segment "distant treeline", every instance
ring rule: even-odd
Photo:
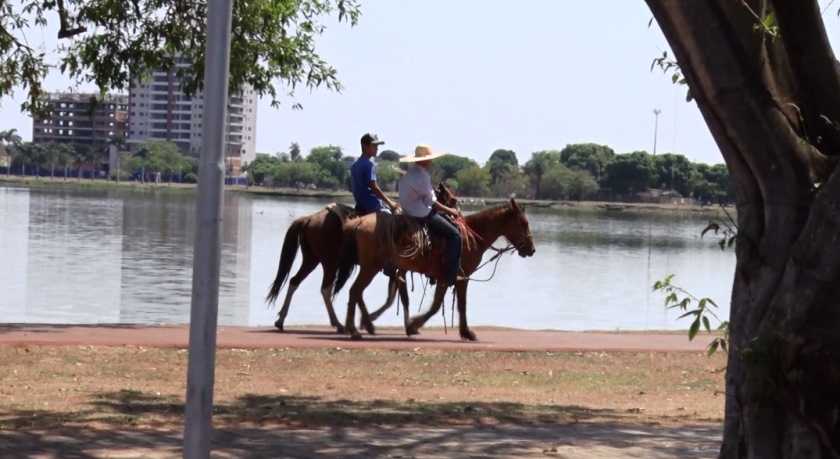
[[[725,164],[710,165],[692,162],[682,155],[669,153],[652,155],[645,151],[617,154],[608,146],[590,143],[568,145],[561,150],[545,150],[532,153],[526,162],[521,163],[513,150],[497,149],[483,165],[468,157],[451,154],[435,160],[430,171],[433,181],[444,181],[461,196],[484,197],[501,197],[513,195],[524,198],[552,200],[650,200],[667,201],[686,198],[704,203],[731,202],[734,194]],[[288,151],[271,155],[258,155],[257,159],[246,167],[251,184],[273,187],[315,186],[324,189],[346,189],[349,166],[357,157],[346,155],[338,146],[321,146],[311,149],[308,155],[303,156],[297,143],[293,143]],[[386,189],[395,190],[401,170],[406,170],[410,165],[397,162],[402,155],[390,150],[383,150],[377,157],[377,180]]]

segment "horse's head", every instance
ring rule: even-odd
[[[505,219],[504,225],[502,229],[502,233],[513,245],[521,257],[526,257],[533,256],[535,252],[535,244],[531,233],[527,216],[522,208],[512,197],[508,209],[509,218]]]
[[[458,201],[451,189],[442,182],[440,182],[436,190],[435,189],[436,198],[440,203],[446,206],[460,211],[458,208]]]

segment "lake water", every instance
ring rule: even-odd
[[[183,192],[115,190],[101,191],[26,189],[0,186],[0,323],[125,323],[176,324],[189,322],[195,204],[195,194]],[[644,215],[616,212],[533,211],[528,211],[537,250],[534,257],[523,259],[515,255],[505,255],[498,264],[495,277],[487,283],[471,282],[467,298],[470,324],[558,330],[685,329],[689,319],[676,320],[681,313],[664,309],[664,294],[650,291],[655,281],[675,272],[674,282],[697,296],[711,297],[720,307],[720,318],[728,317],[735,258],[732,250],[721,251],[713,237],[699,237],[707,218],[669,215]],[[225,197],[219,325],[272,326],[280,305],[269,309],[263,299],[274,277],[285,232],[294,219],[321,210],[330,200],[271,198],[228,192]],[[329,323],[320,293],[321,268],[304,281],[295,294],[286,325],[325,325]],[[378,276],[364,295],[370,308],[378,307],[385,300],[386,277]],[[429,306],[432,290],[423,298],[421,278],[417,276],[411,299],[411,314]],[[382,325],[402,325],[395,306],[376,322]],[[347,287],[336,298],[336,311],[343,322],[347,298]],[[485,280],[492,272],[491,264],[472,277]],[[447,325],[450,319],[451,298],[448,294],[445,308]],[[443,326],[441,315],[429,321],[429,326]]]

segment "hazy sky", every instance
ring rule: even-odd
[[[660,108],[657,153],[676,151],[695,161],[722,163],[721,156],[695,104],[684,102],[685,87],[675,85],[657,68],[650,72],[651,61],[669,47],[655,23],[648,29],[651,14],[643,0],[530,0],[517,3],[499,0],[362,0],[362,18],[355,29],[332,22],[317,44],[321,56],[336,67],[345,89],[341,95],[323,89],[297,94],[305,109],[293,112],[289,104],[272,110],[267,99],[261,100],[257,117],[257,152],[287,151],[290,142],[298,142],[305,151],[317,145],[341,145],[348,154],[358,154],[358,140],[364,131],[373,131],[386,141],[386,148],[409,154],[417,143],[430,143],[434,148],[474,158],[482,164],[496,148],[513,149],[524,163],[534,151],[561,148],[570,143],[591,142],[609,145],[619,153],[654,149],[654,108]],[[0,114],[0,129],[17,128],[25,140],[31,139],[31,119],[18,111],[24,94],[20,90],[15,98],[3,98]],[[48,50],[55,48],[55,21],[50,29],[29,34],[30,44],[43,39]],[[823,14],[833,43],[839,29],[835,6]],[[56,71],[47,78],[47,90],[65,90],[70,82]]]

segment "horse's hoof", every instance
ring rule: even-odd
[[[335,327],[338,334],[344,334],[346,333],[345,328],[343,325],[336,325]]]
[[[365,325],[365,328],[368,333],[372,335],[375,335],[375,328],[373,324],[372,323],[370,324]]]
[[[420,334],[419,330],[415,327],[411,325],[407,326],[406,327],[406,335],[409,336],[418,335]]]
[[[278,331],[284,331],[284,323],[279,320],[274,323],[274,325]]]
[[[351,332],[350,335],[351,340],[362,340],[362,335],[359,331],[355,330]]]
[[[413,330],[414,334],[419,334],[419,329],[421,328],[422,324],[422,318],[416,318],[411,320],[406,328],[409,329]]]
[[[471,341],[476,341],[477,337],[475,333],[471,331],[466,331],[468,332],[461,332],[461,336],[462,340]]]

